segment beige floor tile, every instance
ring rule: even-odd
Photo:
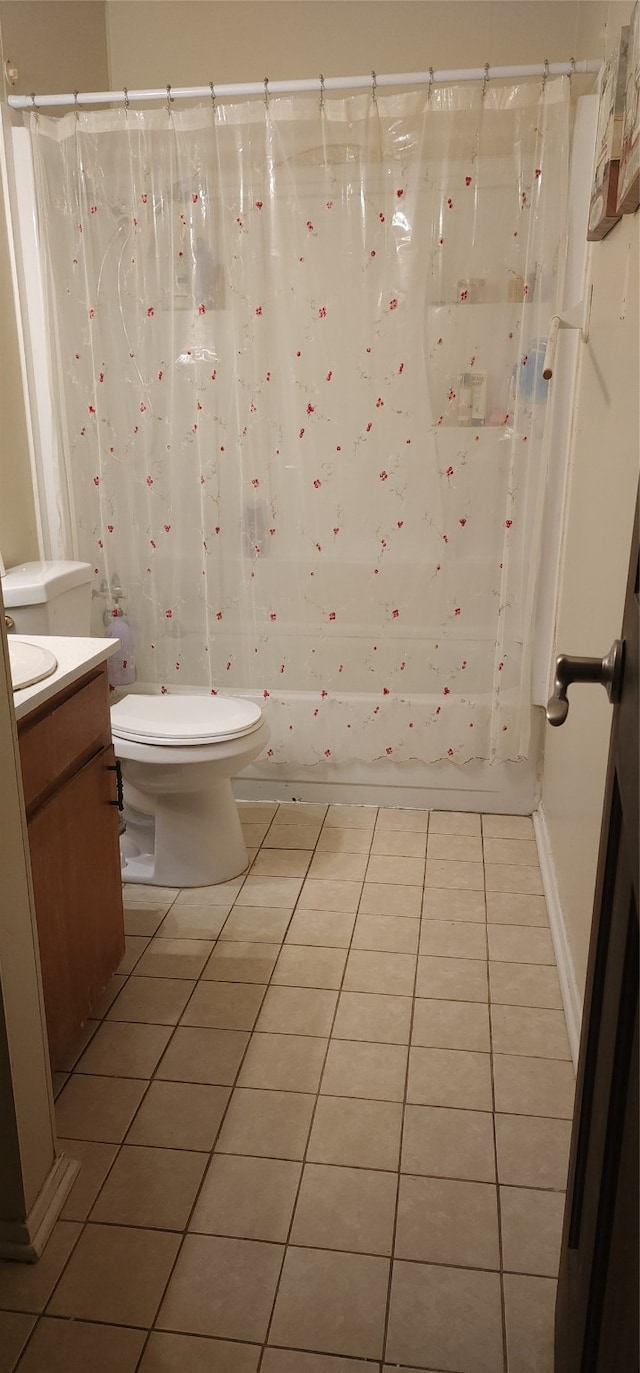
[[[201,1337],[153,1331],[151,1335],[138,1373],[256,1373],[260,1356],[260,1346]]]
[[[347,853],[368,855],[371,847],[372,836],[369,829],[345,828],[329,827],[325,825],[320,835],[316,849],[316,853]]]
[[[466,923],[458,921],[442,921],[431,919],[424,922],[421,930],[420,949],[421,954],[442,957],[486,960],[487,956],[487,939],[484,925],[477,923]]]
[[[136,883],[125,882],[122,889],[124,905],[128,907],[136,906],[149,907],[155,906],[168,909],[179,893],[179,888],[174,888]]]
[[[75,1069],[78,1074],[147,1078],[151,1076],[172,1034],[171,1026],[150,1024],[139,1024],[113,1021],[103,1023]]]
[[[238,1079],[238,1086],[250,1088],[268,1088],[282,1091],[317,1092],[327,1047],[327,1040],[304,1035],[253,1033]]]
[[[480,1003],[455,1001],[416,999],[411,1043],[423,1047],[447,1048],[489,1052],[491,1047],[490,1039],[488,1006]]]
[[[268,848],[297,849],[309,851],[314,849],[320,832],[321,824],[281,825],[276,820],[271,827],[264,843],[264,847]]]
[[[360,1042],[334,1039],[330,1044],[320,1090],[322,1095],[364,1098],[371,1100],[403,1101],[407,1062],[407,1047],[403,1045]]]
[[[299,946],[293,943],[288,943],[284,945],[273,973],[272,985],[281,985],[327,989],[338,989],[341,983],[347,956],[345,949],[340,948]]]
[[[280,943],[245,942],[229,940],[219,942],[214,949],[201,976],[203,981],[211,980],[238,983],[256,983],[264,985],[268,983],[280,950]]]
[[[100,1027],[100,1022],[94,1019],[87,1019],[64,1054],[58,1055],[56,1062],[57,1071],[70,1072],[74,1069],[80,1058],[94,1037]]]
[[[479,836],[481,832],[480,815],[460,812],[432,811],[430,815],[429,826],[429,834],[441,834],[467,836]]]
[[[180,1244],[180,1237],[174,1233],[125,1227],[87,1224],[49,1304],[46,1314],[147,1328],[152,1324]]]
[[[90,1216],[93,1222],[157,1228],[163,1230],[184,1230],[206,1167],[206,1155],[192,1151],[124,1145],[121,1149]]]
[[[380,994],[349,992],[343,991],[340,996],[332,1034],[334,1039],[400,1044],[408,1044],[411,1025],[411,1000],[405,997]]]
[[[403,883],[379,882],[365,882],[360,900],[359,911],[360,915],[399,915],[415,919],[419,918],[422,904],[422,893],[419,887],[407,887]]]
[[[505,1271],[525,1273],[538,1276],[557,1277],[559,1264],[564,1208],[564,1193],[501,1186],[500,1190],[503,1263]]]
[[[110,979],[102,994],[98,999],[93,1008],[93,1014],[96,1018],[100,1019],[106,1016],[108,1011],[125,984],[126,980],[125,976],[116,973]]]
[[[291,1244],[317,1248],[336,1249],[380,1255],[390,1255],[392,1250],[397,1184],[393,1174],[362,1169],[306,1164],[291,1234]]]
[[[535,894],[544,895],[542,880],[539,868],[534,866],[511,864],[497,864],[485,861],[485,883],[487,893],[491,891],[510,893]]]
[[[509,1373],[554,1373],[554,1323],[556,1292],[556,1283],[553,1279],[505,1274],[504,1285],[507,1352]]]
[[[429,814],[427,810],[411,808],[379,808],[376,825],[377,831],[413,831],[419,833],[427,833],[429,820]]]
[[[562,1010],[562,996],[556,967],[537,964],[522,964],[511,962],[494,962],[489,963],[489,974],[492,1002],[499,1004],[520,1005]]]
[[[442,834],[432,831],[429,835],[427,854],[428,861],[442,861],[483,862],[483,845],[480,837],[459,835]]]
[[[504,838],[520,840],[533,840],[534,836],[533,822],[530,816],[491,815],[482,815],[482,822],[483,837],[488,838]]]
[[[124,929],[126,935],[135,936],[153,936],[165,917],[167,910],[163,907],[157,907],[153,906],[149,908],[132,906],[124,908]]]
[[[213,948],[213,940],[177,939],[155,937],[150,943],[136,966],[136,975],[183,979],[195,979],[200,975]]]
[[[327,1036],[330,1031],[337,1001],[337,991],[281,986],[271,986],[267,992],[256,1028],[263,1032],[304,1035]]]
[[[231,909],[231,902],[223,905],[186,906],[172,908],[165,917],[157,932],[157,937],[184,940],[213,940],[217,938]]]
[[[311,858],[311,852],[305,850],[271,849],[267,848],[260,851],[257,855],[252,866],[251,875],[261,877],[267,876],[284,877],[305,877]]]
[[[194,1028],[184,1026],[177,1029],[166,1052],[161,1061],[156,1074],[157,1079],[206,1084],[229,1085],[233,1083],[249,1039],[249,1033],[225,1029]]]
[[[484,857],[485,862],[498,865],[509,864],[527,865],[534,868],[539,866],[537,846],[533,840],[485,837],[483,841]]]
[[[391,830],[377,827],[375,832],[371,849],[372,855],[385,855],[395,857],[411,857],[424,860],[426,853],[426,832],[418,832],[410,830]]]
[[[34,1315],[12,1312],[0,1312],[0,1373],[11,1373],[15,1366],[28,1337],[32,1330],[36,1319]],[[46,1366],[42,1366],[41,1373],[47,1373]]]
[[[277,823],[286,825],[291,824],[323,824],[329,806],[325,803],[311,802],[281,802],[278,808],[277,817]]]
[[[349,952],[343,986],[345,990],[354,991],[382,993],[411,996],[413,992],[417,957],[407,954],[393,954],[359,950]]]
[[[252,802],[244,800],[237,800],[237,805],[238,813],[242,823],[254,823],[273,819],[278,809],[278,803],[274,801],[262,801]]]
[[[452,888],[484,892],[484,868],[482,863],[461,861],[428,859],[426,867],[425,887],[430,888]]]
[[[309,870],[309,876],[313,879],[343,880],[359,882],[364,880],[368,860],[365,854],[345,852],[337,853],[316,853],[313,858]]]
[[[186,1237],[156,1323],[158,1327],[198,1334],[209,1334],[233,1340],[262,1341],[266,1334],[283,1255],[283,1246],[248,1240],[190,1234]]]
[[[347,949],[350,943],[355,921],[355,913],[302,910],[297,910],[293,915],[285,940],[286,944],[333,947]]]
[[[228,907],[237,900],[245,879],[243,875],[224,883],[216,884],[212,886],[189,888],[182,890],[177,897],[175,903],[176,910],[192,907],[215,906],[219,905]]]
[[[177,1023],[195,986],[195,981],[131,976],[112,1006],[107,1016],[107,1021],[118,1021],[173,1025]]]
[[[425,865],[423,858],[405,857],[395,857],[379,854],[372,854],[369,858],[366,872],[367,882],[388,885],[406,885],[422,887],[424,880]]]
[[[498,1225],[497,1190],[495,1184],[418,1176],[402,1176],[400,1183],[395,1251],[397,1258],[430,1263],[499,1270],[500,1260]]]
[[[492,924],[498,924],[548,927],[548,915],[544,896],[514,893],[490,892],[487,896],[487,921]]]
[[[484,893],[479,891],[450,888],[429,888],[424,891],[423,912],[423,919],[445,921],[460,921],[464,923],[485,923],[485,900]]]
[[[362,887],[362,882],[322,879],[311,879],[307,878],[301,892],[298,910],[307,909],[318,911],[335,911],[356,914]]]
[[[55,1110],[58,1134],[63,1137],[84,1140],[119,1143],[123,1138],[141,1101],[147,1087],[147,1081],[125,1078],[95,1077],[74,1075],[66,1085],[56,1103]]]
[[[301,1171],[301,1164],[295,1161],[216,1154],[211,1162],[188,1229],[194,1232],[284,1243],[287,1238]]]
[[[497,1373],[503,1366],[501,1299],[499,1274],[395,1261],[394,1266],[386,1357],[391,1363],[404,1362],[432,1369],[455,1369],[457,1373]]]
[[[235,1088],[216,1147],[216,1152],[288,1159],[303,1159],[315,1102],[314,1095],[301,1093]]]
[[[243,907],[262,907],[282,909],[292,911],[303,883],[303,878],[254,877],[248,876],[243,885],[241,903]]]
[[[230,983],[214,981],[201,981],[197,986],[182,1016],[181,1025],[186,1026],[251,1030],[257,1017],[266,988],[262,985],[249,983]]]
[[[495,1168],[492,1115],[488,1112],[407,1105],[405,1112],[401,1167],[403,1172],[486,1182],[495,1181]]]
[[[549,1009],[495,1005],[491,1010],[493,1050],[497,1053],[523,1054],[527,1056],[570,1060],[571,1056],[563,1012]]]
[[[370,1361],[332,1356],[280,1349],[266,1348],[261,1368],[262,1373],[377,1373],[377,1365],[372,1366]]]
[[[487,964],[479,959],[449,958],[428,956],[421,956],[418,960],[418,969],[416,993],[420,998],[488,1002]]]
[[[321,1096],[318,1101],[307,1157],[312,1162],[395,1171],[398,1166],[402,1117],[402,1106],[398,1103]]]
[[[456,1107],[483,1111],[492,1109],[492,1096],[490,1062],[487,1054],[468,1051],[418,1047],[410,1049],[410,1061],[407,1100],[413,1104]]]
[[[242,831],[246,847],[258,848],[262,843],[269,829],[270,821],[262,822],[246,822],[242,821]]]
[[[105,1144],[82,1140],[70,1140],[58,1138],[58,1147],[66,1156],[79,1162],[81,1167],[61,1213],[61,1218],[67,1220],[82,1221],[86,1219],[118,1152],[118,1147],[113,1144]]]
[[[396,916],[376,916],[358,915],[353,936],[353,948],[384,952],[416,954],[418,947],[419,922],[414,919]]]
[[[573,1065],[562,1061],[496,1054],[494,1058],[495,1110],[506,1114],[533,1115],[567,1119],[572,1118],[575,1087]]]
[[[131,936],[127,935],[125,938],[125,952],[118,967],[117,972],[123,975],[129,974],[138,963],[144,951],[150,942],[148,936]]]
[[[127,1143],[173,1149],[188,1149],[207,1152],[212,1149],[230,1096],[230,1087],[160,1081],[154,1079],[127,1135]]]
[[[78,1321],[57,1320],[45,1317],[39,1323],[25,1355],[20,1363],[17,1373],[80,1373],[90,1369],[92,1373],[134,1373],[146,1338],[146,1332],[118,1326],[97,1325]]]
[[[570,1121],[527,1116],[497,1115],[495,1122],[499,1182],[503,1184],[524,1187],[551,1189],[562,1192],[566,1188],[571,1127]]]
[[[287,1251],[274,1312],[270,1335],[271,1343],[361,1357],[380,1358],[382,1351],[389,1266],[388,1260],[364,1255],[290,1247]]]
[[[373,831],[378,812],[376,807],[367,806],[330,805],[327,812],[324,823],[326,827],[358,828]]]
[[[82,1225],[69,1221],[58,1221],[55,1226],[39,1261],[35,1264],[25,1264],[0,1260],[0,1310],[37,1313],[43,1310],[82,1231]]]
[[[549,929],[519,926],[493,925],[488,927],[489,958],[493,961],[521,963],[544,964],[555,967],[555,956]]]
[[[232,911],[221,932],[220,938],[221,942],[231,941],[242,943],[265,943],[270,945],[280,942],[284,937],[292,913],[287,909],[268,907],[246,907],[238,904]]]

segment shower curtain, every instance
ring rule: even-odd
[[[47,282],[63,544],[55,553],[86,559],[93,567],[97,632],[119,593],[135,633],[137,678],[164,691],[192,688],[259,699],[272,727],[269,757],[282,764],[523,758],[529,742],[531,644],[546,462],[543,345],[561,282],[568,175],[569,81],[564,79],[522,84],[464,84],[387,96],[269,98],[221,105],[26,116],[34,151],[40,237]]]

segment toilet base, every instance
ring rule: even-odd
[[[249,860],[230,780],[222,777],[204,791],[182,792],[144,795],[128,780],[124,764],[126,832],[121,839],[122,878],[125,883],[140,883],[178,888],[218,885],[244,873]]]

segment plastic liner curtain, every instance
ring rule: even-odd
[[[465,85],[386,96],[276,98],[225,105],[26,116],[34,149],[40,236],[46,269],[66,554],[88,560],[95,569],[96,632],[119,586],[135,636],[137,679],[168,691],[189,688],[247,695],[261,702],[273,730],[269,755],[278,764],[518,759],[527,755],[530,715],[530,658],[545,472],[544,342],[562,278],[569,150],[569,81],[565,78],[517,85]]]

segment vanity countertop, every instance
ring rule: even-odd
[[[40,636],[20,633],[16,637],[52,652],[58,661],[58,665],[54,673],[39,682],[14,692],[13,699],[16,719],[20,720],[52,698],[62,689],[68,686],[115,653],[119,647],[119,641],[105,638],[64,637],[60,636]]]

